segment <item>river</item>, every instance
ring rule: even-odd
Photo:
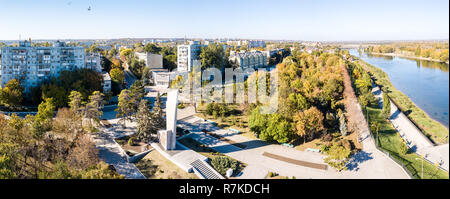
[[[442,123],[448,128],[449,126],[449,65],[445,63],[396,57],[389,56],[371,55],[364,53],[360,54],[355,48],[349,51],[351,55],[356,56],[368,63],[382,69],[387,73],[393,85],[399,90],[409,97],[414,103],[428,114],[432,118]]]

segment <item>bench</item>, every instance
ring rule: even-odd
[[[295,147],[291,144],[285,143],[283,143],[280,145],[292,148],[293,148]]]
[[[231,128],[228,129],[228,130],[235,133],[239,134],[241,132],[239,130]]]
[[[306,151],[313,152],[315,152],[320,153],[320,149],[307,148]]]

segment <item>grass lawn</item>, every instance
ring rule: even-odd
[[[151,179],[199,179],[194,173],[188,173],[183,170],[162,155],[158,151],[154,150],[149,153],[141,160],[135,164],[136,166],[146,178]]]
[[[391,123],[383,118],[381,108],[376,108],[368,107],[369,122],[371,123],[375,121],[379,122],[381,126],[378,133],[379,137],[379,146],[389,152],[391,156],[404,164],[406,168],[410,171],[415,178],[421,178],[422,166],[422,161],[420,156],[414,153],[410,152],[403,156],[400,152],[399,146],[404,143],[399,134],[394,128]],[[438,168],[434,165],[424,161],[424,179],[448,179],[449,177],[448,173]],[[376,132],[373,132],[375,135],[376,137]],[[417,157],[420,160],[416,160]]]
[[[188,137],[177,141],[179,142],[185,146],[208,158],[209,158],[208,164],[214,157],[224,156],[228,157],[238,162],[239,166],[238,167],[236,171],[235,169],[233,176],[237,175],[238,174],[247,166],[246,164],[232,158],[216,151]]]

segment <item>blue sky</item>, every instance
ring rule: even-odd
[[[443,0],[328,0],[170,0],[38,0],[0,0],[0,40],[18,39],[20,33],[22,38],[43,39],[101,39],[130,37],[135,38],[170,37],[221,38],[277,39],[326,41],[347,40],[394,40],[427,39],[448,39],[449,29],[449,0]],[[88,11],[90,5],[92,10]]]

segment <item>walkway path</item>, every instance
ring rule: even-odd
[[[440,163],[442,168],[449,170],[449,144],[442,145],[436,146],[414,125],[404,113],[399,110],[395,104],[391,100],[391,113],[390,120],[391,122],[400,134],[400,135],[408,144],[412,150],[428,160],[433,164]],[[372,91],[379,100],[379,106],[383,108],[383,101],[382,97],[383,93],[378,86],[375,86]]]
[[[115,122],[110,120],[110,122],[114,127],[107,129],[106,128],[100,129],[100,131],[94,138],[94,142],[96,146],[99,150],[99,157],[108,164],[113,165],[118,173],[124,175],[126,179],[145,179],[145,177],[137,168],[134,164],[128,162],[128,156],[125,152],[115,140],[116,138],[127,135],[133,133],[130,129],[121,129]]]

